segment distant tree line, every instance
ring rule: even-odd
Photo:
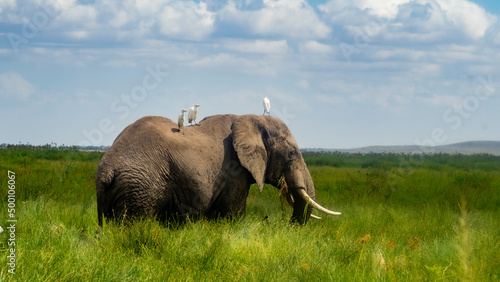
[[[1,145],[0,143],[0,148],[21,148],[44,149],[49,149],[72,150],[95,151],[106,151],[111,146],[86,146],[68,145],[64,145],[66,144],[59,145],[56,143],[49,143],[42,145],[33,145],[28,143],[26,144],[18,143],[20,144],[14,144],[2,143]]]

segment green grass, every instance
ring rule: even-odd
[[[11,148],[0,150],[0,226],[7,227],[7,170],[15,171],[16,178],[16,275],[8,273],[7,256],[10,252],[8,232],[0,233],[0,280],[37,281],[138,281],[259,280],[272,281],[321,280],[350,281],[381,280],[394,281],[437,280],[496,281],[500,275],[500,227],[498,220],[500,213],[500,171],[497,158],[486,156],[444,156],[419,160],[418,165],[401,165],[396,155],[391,162],[382,155],[364,156],[338,155],[327,165],[319,165],[305,156],[316,187],[318,203],[342,212],[341,216],[312,220],[304,227],[288,224],[292,209],[287,206],[283,217],[277,189],[267,185],[261,194],[255,186],[250,189],[246,218],[230,221],[207,222],[203,220],[168,229],[151,218],[124,226],[114,223],[107,224],[100,230],[97,225],[94,173],[102,153],[51,149]]]

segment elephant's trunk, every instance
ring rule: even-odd
[[[293,204],[294,212],[293,210],[292,220],[302,224],[307,222],[310,217],[317,218],[317,217],[311,215],[313,208],[323,213],[331,215],[339,215],[342,213],[332,211],[325,208],[318,204],[315,200],[315,190],[313,181],[304,161],[295,164],[285,177],[290,187],[288,191],[293,197]]]
[[[284,158],[284,162],[285,166],[280,169],[271,170],[267,171],[275,174],[273,175],[269,174],[267,176],[268,179],[279,179],[277,187],[281,190],[281,196],[285,196],[285,198],[293,207],[293,211],[291,221],[301,224],[305,224],[311,216],[313,209],[316,209],[321,212],[332,215],[338,215],[341,213],[328,210],[317,203],[316,204],[315,197],[316,195],[313,180],[305,162],[297,147]]]

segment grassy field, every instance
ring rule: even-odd
[[[101,231],[97,225],[94,172],[103,153],[68,150],[25,148],[0,149],[0,225],[5,230],[0,236],[0,281],[87,281],[91,280],[122,281],[152,280],[157,281],[253,280],[276,281],[315,280],[353,281],[376,280],[403,281],[426,280],[498,281],[500,273],[500,158],[485,155],[477,156],[346,155],[334,154],[329,155],[307,154],[305,158],[316,186],[318,202],[330,209],[343,212],[341,216],[312,220],[304,227],[289,224],[291,209],[286,207],[283,215],[277,188],[267,186],[262,194],[253,186],[248,201],[246,218],[241,220],[211,222],[197,221],[175,228],[164,227],[154,220],[137,221],[130,225],[106,224]],[[15,186],[15,212],[9,212],[9,179]],[[14,213],[15,231],[9,228],[10,213]],[[15,274],[10,273],[12,266],[8,264],[15,253]]]

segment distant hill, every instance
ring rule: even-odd
[[[415,154],[424,153],[438,153],[461,154],[490,154],[500,156],[500,141],[470,141],[454,144],[430,147],[430,146],[423,147],[415,145],[395,146],[372,146],[349,149],[304,149],[303,152],[331,152],[354,153],[362,153],[366,154],[373,153],[411,153]]]

